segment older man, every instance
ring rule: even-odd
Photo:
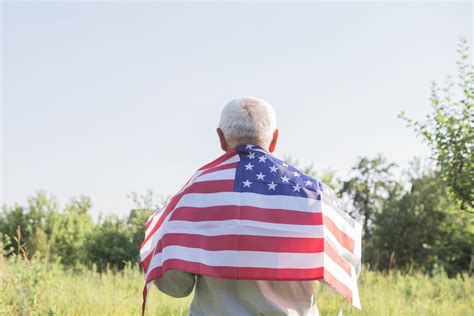
[[[221,279],[174,270],[170,270],[161,278],[154,282],[160,291],[173,297],[187,297],[195,288],[195,295],[190,308],[190,315],[318,315],[314,294],[315,281],[277,281]],[[263,100],[252,97],[243,97],[231,101],[224,107],[217,130],[221,148],[227,152],[241,145],[250,144],[256,145],[270,153],[275,150],[278,138],[278,130],[276,126],[276,117],[273,107]]]

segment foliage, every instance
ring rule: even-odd
[[[426,272],[432,274],[438,269],[444,269],[451,276],[464,272],[472,275],[472,266],[474,243],[474,219],[469,215],[465,213],[460,214],[455,203],[451,202],[447,191],[437,172],[430,170],[419,176],[410,179],[411,191],[391,194],[383,205],[381,212],[376,214],[374,221],[373,238],[367,245],[365,259],[374,268],[382,270],[397,269],[407,272],[414,270]]]
[[[427,115],[426,121],[415,121],[406,117],[403,111],[400,115],[429,146],[432,150],[432,157],[436,162],[442,177],[448,185],[453,195],[459,201],[461,209],[471,211],[474,206],[474,155],[473,151],[474,133],[474,67],[469,63],[470,50],[466,40],[462,39],[459,44],[458,52],[460,56],[458,63],[458,86],[461,90],[458,97],[453,96],[453,84],[449,80],[441,95],[437,84],[433,82],[431,102],[433,112]]]
[[[54,238],[56,254],[61,257],[62,262],[67,265],[72,265],[78,262],[84,262],[85,254],[85,243],[88,237],[93,232],[93,223],[89,211],[92,206],[91,200],[88,197],[82,196],[77,199],[75,198],[66,206],[63,213],[59,215],[60,219],[60,222],[57,236]]]
[[[65,269],[56,263],[48,264],[42,260],[34,259],[28,262],[12,259],[3,261],[0,256],[0,315],[140,315],[142,292],[144,283],[142,272],[130,265],[126,265],[123,271],[119,273],[108,270],[101,273],[78,267],[74,270]],[[360,292],[363,309],[358,311],[344,303],[343,315],[350,315],[469,315],[474,308],[474,278],[448,278],[442,273],[436,273],[431,277],[421,274],[403,275],[396,271],[386,274],[363,270],[359,283]],[[152,288],[147,306],[147,315],[188,315],[188,309],[192,296],[181,299],[175,299],[165,295]],[[334,293],[331,289],[316,283],[318,295],[317,302],[321,315],[336,315],[343,301],[340,295]]]
[[[138,262],[138,252],[136,252],[130,237],[130,232],[125,222],[114,216],[107,216],[102,223],[99,223],[93,233],[89,237],[86,242],[86,249],[88,261],[95,264],[100,271],[104,271],[108,267],[123,269],[127,262]]]
[[[135,205],[135,209],[144,210],[151,210],[149,211],[155,210],[158,208],[162,208],[167,201],[167,199],[160,195],[155,194],[152,190],[148,190],[145,194],[139,194],[135,191],[126,196],[131,199]]]
[[[39,192],[34,196],[29,198],[27,206],[23,207],[15,204],[11,207],[3,206],[0,216],[0,232],[11,237],[17,236],[17,230],[20,229],[23,240],[25,240],[30,257],[35,253],[39,253],[49,257],[51,254],[54,239],[57,233],[60,218],[57,210],[58,204],[54,197],[48,195],[44,192]],[[14,252],[18,252],[18,244],[14,244]]]
[[[344,181],[340,191],[342,195],[350,199],[353,208],[351,212],[355,217],[363,219],[364,240],[369,240],[371,235],[371,226],[375,215],[381,211],[384,200],[395,192],[401,189],[399,184],[393,180],[392,172],[395,166],[395,163],[388,163],[382,155],[379,155],[372,159],[365,157],[359,159],[352,169],[352,176],[349,180]]]
[[[5,255],[20,254],[20,248],[24,251],[24,255],[30,260],[33,256],[44,258],[50,262],[59,261],[67,266],[74,266],[82,264],[94,265],[101,270],[110,267],[122,269],[127,261],[138,264],[139,246],[144,236],[144,227],[146,220],[152,211],[147,209],[132,210],[128,219],[121,219],[113,216],[107,217],[98,223],[93,223],[90,213],[92,202],[88,197],[82,196],[73,199],[61,209],[54,197],[43,192],[39,192],[34,196],[29,198],[26,206],[14,205],[10,207],[4,206],[0,215],[0,224],[1,246]]]

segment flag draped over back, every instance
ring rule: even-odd
[[[360,308],[357,284],[357,276],[361,260],[361,226],[342,210],[331,188],[286,164],[258,146],[244,145],[238,147],[199,169],[176,195],[172,196],[164,208],[153,213],[147,221],[144,240],[140,248],[140,255],[146,281],[144,292],[143,312],[145,307],[147,295],[151,283],[162,276],[168,270],[177,270],[219,278],[231,279],[278,280],[320,280],[325,282],[349,300],[353,306]]]

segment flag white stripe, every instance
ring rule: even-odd
[[[327,241],[336,249],[337,253],[343,257],[349,264],[354,265],[358,264],[360,261],[359,257],[354,256],[356,255],[348,250],[348,249],[344,248],[333,234],[332,232],[325,228],[324,229],[324,234],[326,241]]]
[[[155,268],[161,266],[164,261],[171,259],[178,259],[192,262],[196,262],[211,266],[242,267],[292,269],[309,269],[323,267],[324,253],[292,253],[272,252],[250,251],[239,251],[231,250],[211,251],[198,248],[192,248],[180,246],[169,246],[164,248],[162,253],[154,255],[150,263],[149,269],[147,274]]]
[[[187,221],[167,221],[166,225],[162,225],[141,249],[140,254],[141,260],[144,260],[153,249],[164,234],[171,233],[179,233],[198,234],[206,236],[235,235],[267,236],[276,237],[313,238],[323,238],[324,229],[322,225],[300,225],[273,223],[263,222],[248,220],[234,220],[212,221],[193,222]]]
[[[232,220],[210,221],[193,222],[185,221],[177,221],[173,220],[168,222],[163,233],[181,233],[198,234],[206,236],[235,235],[268,236],[274,237],[317,238],[323,238],[323,225],[300,225],[273,223],[248,220]]]
[[[160,216],[161,210],[158,214],[155,210],[155,214],[154,212],[153,217],[150,224],[146,230],[145,231],[145,236],[147,236],[153,228],[157,222]]]
[[[325,255],[324,258],[324,268],[334,276],[338,281],[346,286],[351,291],[352,295],[353,305],[360,309],[360,300],[358,295],[357,276],[355,272],[353,267],[351,265],[351,273],[352,277],[348,276],[346,271],[341,268],[337,263],[332,260],[329,256]]]
[[[348,222],[344,220],[344,218],[339,215],[332,207],[332,206],[323,201],[322,202],[322,210],[323,214],[330,218],[335,224],[339,229],[341,231],[352,237],[353,236],[355,235],[355,228],[351,226]]]
[[[338,281],[346,286],[353,292],[353,285],[351,281],[351,278],[345,270],[340,266],[330,257],[326,254],[324,256],[324,268],[328,270]]]
[[[240,161],[240,156],[237,154],[235,155],[221,163],[216,166],[218,166],[227,165],[225,164],[235,163]]]
[[[358,280],[359,274],[352,265],[351,267],[350,265],[351,270],[351,274],[353,275],[352,281],[354,285],[354,289],[355,289],[352,293],[352,305],[360,310],[361,308],[360,296],[359,295],[357,280]]]
[[[237,169],[233,168],[232,169],[228,169],[220,170],[201,175],[196,178],[195,177],[194,183],[207,181],[220,180],[234,180],[235,178],[235,174],[236,170]]]
[[[206,169],[202,169],[204,170],[199,170],[195,172],[195,173],[190,179],[177,194],[181,193],[191,185],[194,183],[195,179],[199,177]],[[231,163],[239,162],[240,160],[240,156],[237,154],[235,154],[235,155],[221,163],[213,167],[215,167],[225,165]]]
[[[275,196],[246,192],[221,192],[217,193],[208,193],[204,194],[200,193],[192,193],[184,195],[179,202],[176,207],[194,207],[198,205],[201,207],[207,207],[229,205],[251,206],[256,207],[272,209],[281,209],[298,211],[309,212],[319,212],[321,209],[321,205],[319,200],[309,199],[293,196],[273,195]]]

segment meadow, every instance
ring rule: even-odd
[[[84,268],[80,268],[65,270],[61,265],[33,259],[29,261],[0,258],[0,315],[139,315],[141,310],[143,276],[138,269],[128,265],[121,273],[112,271],[101,273]],[[474,308],[474,281],[472,277],[460,277],[449,279],[441,272],[431,277],[422,274],[402,275],[398,272],[384,274],[366,270],[361,273],[359,284],[363,310],[358,311],[345,304],[342,315],[472,315]],[[153,288],[147,308],[147,315],[187,315],[188,309],[192,296],[182,299],[175,299],[162,294]],[[318,282],[316,286],[318,295],[317,299],[320,315],[337,315],[342,302],[340,296]]]

